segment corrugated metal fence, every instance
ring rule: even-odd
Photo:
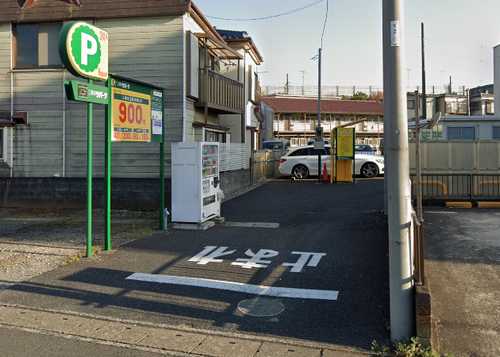
[[[425,142],[421,144],[422,166],[423,173],[428,174],[495,174],[500,175],[500,141],[453,141],[431,142]],[[410,143],[410,155],[411,171],[415,173],[415,143]]]

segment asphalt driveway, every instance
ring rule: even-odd
[[[222,213],[232,226],[219,225],[207,231],[172,231],[132,242],[112,253],[81,261],[52,271],[0,293],[0,302],[88,313],[142,321],[272,336],[282,339],[291,338],[326,344],[368,348],[373,339],[387,343],[389,318],[388,272],[386,221],[381,212],[383,205],[383,181],[375,180],[334,186],[311,183],[273,182],[225,204]],[[276,287],[299,296],[269,296],[262,300],[265,310],[274,311],[263,317],[248,316],[239,304],[244,300],[255,298],[254,294],[237,290],[242,286],[265,286],[266,294]],[[188,286],[170,282],[135,280],[129,278],[135,274],[157,277],[174,277],[195,282]],[[213,287],[229,283],[239,287],[232,291]],[[198,282],[211,282],[208,287]]]

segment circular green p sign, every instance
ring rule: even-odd
[[[84,22],[71,22],[64,25],[61,31],[59,47],[60,55],[63,62],[69,71],[78,76],[99,80],[106,80],[109,74],[108,69],[108,33],[96,27]]]

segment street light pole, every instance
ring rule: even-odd
[[[416,100],[417,106],[416,104],[415,125],[416,125],[415,132],[416,158],[416,176],[415,180],[416,190],[416,196],[417,216],[420,222],[423,222],[423,217],[422,194],[422,177],[421,154],[421,146],[420,123],[420,113],[418,104],[419,102],[419,94],[417,90],[415,93]]]
[[[413,304],[413,269],[410,257],[411,247],[410,241],[411,217],[411,195],[409,171],[408,126],[406,92],[403,81],[404,58],[403,9],[403,0],[383,0],[384,76],[384,122],[386,143],[384,142],[387,169],[386,174],[387,190],[389,248],[390,302],[391,337],[392,341],[407,339],[412,336],[414,323]]]
[[[320,143],[323,139],[321,125],[321,85],[322,79],[321,75],[322,67],[322,48],[319,48],[318,53],[318,89],[317,112],[317,119],[316,138],[316,142]],[[321,182],[322,150],[318,150],[318,182]]]
[[[426,82],[426,75],[425,54],[425,29],[423,21],[421,24],[421,35],[422,65],[422,96],[423,108],[422,115],[423,119],[427,119],[427,103]],[[417,108],[419,102],[417,100]]]

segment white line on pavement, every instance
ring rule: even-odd
[[[226,222],[225,221],[224,226],[228,227],[249,228],[258,228],[273,229],[277,229],[281,226],[280,225],[279,223],[267,222]]]
[[[449,215],[453,214],[457,214],[457,212],[449,211],[427,211],[424,213],[429,214],[451,214]]]
[[[125,279],[131,280],[155,283],[189,286],[222,290],[258,295],[265,296],[269,296],[285,298],[327,300],[336,301],[340,292],[332,290],[326,290],[304,289],[279,287],[261,286],[235,282],[198,278],[175,276],[153,274],[135,273]]]

